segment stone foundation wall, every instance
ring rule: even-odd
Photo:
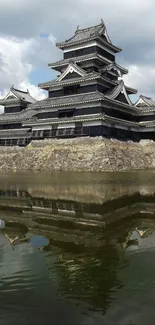
[[[101,137],[94,138],[90,138],[68,139],[55,139],[36,141],[32,141],[26,148],[18,147],[0,147],[0,171],[39,171],[51,171],[55,170],[70,171],[119,171],[126,170],[147,169],[155,168],[155,142],[149,140],[145,141],[144,140],[139,143],[127,142],[123,142],[112,139],[105,139]]]

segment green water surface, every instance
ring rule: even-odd
[[[144,172],[118,173],[86,173],[16,174],[0,174],[0,325],[43,324],[120,324],[124,325],[133,324],[155,324],[155,171],[146,171]]]

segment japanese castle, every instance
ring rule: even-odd
[[[63,59],[59,61],[49,64],[49,68],[56,70],[58,73],[57,79],[39,84],[40,88],[48,91],[48,95],[46,99],[38,101],[31,97],[29,91],[23,91],[16,89],[12,86],[6,97],[0,100],[0,105],[4,105],[4,113],[0,115],[0,145],[10,146],[13,145],[25,146],[33,140],[39,140],[47,138],[69,138],[85,136],[100,136],[125,140],[139,141],[142,139],[151,139],[155,140],[155,102],[150,98],[141,95],[135,105],[131,100],[130,96],[137,93],[137,90],[127,86],[123,80],[123,75],[128,73],[128,70],[117,64],[115,57],[122,49],[114,45],[110,39],[104,22],[101,19],[101,24],[83,29],[78,27],[72,37],[65,41],[57,43],[56,46],[63,51]]]

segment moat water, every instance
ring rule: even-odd
[[[147,171],[143,172],[120,173],[76,174],[59,173],[45,174],[14,174],[0,175],[0,325],[43,324],[110,324],[134,325],[155,323],[155,181],[155,171]]]

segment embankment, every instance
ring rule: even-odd
[[[150,169],[155,167],[155,142],[151,141],[141,141],[140,143],[124,142],[112,139],[104,139],[99,137],[97,138],[91,138],[71,139],[59,140],[55,139],[36,141],[32,141],[26,148],[18,147],[0,147],[0,171],[51,171],[55,170],[70,171],[115,171],[145,169]]]

